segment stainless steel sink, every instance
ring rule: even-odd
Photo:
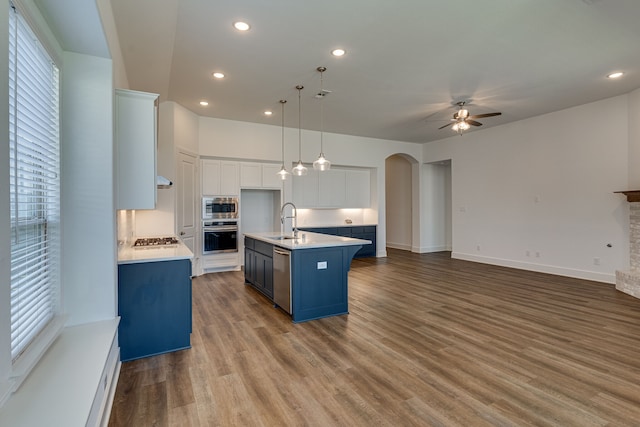
[[[296,238],[292,236],[285,235],[283,236],[279,236],[269,237],[270,239],[277,240],[295,240]]]

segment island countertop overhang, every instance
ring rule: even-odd
[[[256,232],[244,233],[244,236],[265,242],[269,244],[291,250],[296,250],[331,247],[364,245],[373,243],[369,240],[330,235],[304,231],[299,231],[299,237],[296,239],[292,239],[290,234],[288,235],[278,232]],[[288,236],[289,238],[284,239],[283,236]]]

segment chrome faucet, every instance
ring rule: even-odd
[[[292,221],[293,230],[293,238],[296,239],[298,238],[297,219],[297,209],[295,205],[291,202],[287,202],[282,205],[281,212],[281,222],[284,226],[284,222],[286,218],[290,218],[294,221]],[[292,206],[292,216],[285,216],[284,212],[285,208],[288,205]]]

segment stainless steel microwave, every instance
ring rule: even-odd
[[[202,220],[238,218],[238,197],[204,197],[202,203]]]

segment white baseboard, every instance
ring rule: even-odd
[[[589,280],[611,284],[615,284],[615,273],[609,274],[548,265],[531,263],[499,258],[489,257],[457,252],[452,252],[451,256],[452,258],[513,268],[575,278]]]
[[[417,253],[430,253],[447,251],[451,251],[451,247],[450,246],[442,245],[438,245],[440,246],[418,247],[412,247],[412,252]]]
[[[412,246],[409,244],[398,243],[390,242],[386,241],[386,246],[390,248],[395,249],[410,251],[412,250]]]

